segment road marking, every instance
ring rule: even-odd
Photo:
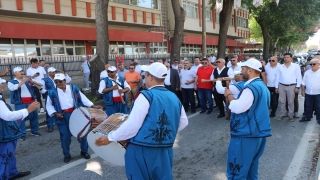
[[[65,165],[52,170],[37,176],[30,179],[31,180],[40,180],[45,179],[49,177],[62,172],[66,170],[76,166],[83,163],[88,162],[88,160],[84,159],[80,159],[78,160]],[[99,156],[95,155],[97,154],[92,154],[91,157],[91,159],[93,159]]]
[[[31,180],[42,180],[54,175],[62,172],[78,165],[89,161],[85,159],[80,159],[65,165],[52,170],[39,175],[30,179]],[[199,113],[199,112],[192,114],[188,116],[187,115],[188,119],[190,119],[200,114]],[[91,159],[98,157],[96,154],[92,154],[91,157]]]
[[[311,120],[308,124],[306,129],[297,148],[292,160],[283,179],[284,180],[292,180],[297,178],[299,174],[302,163],[303,165],[304,158],[306,154],[308,148],[309,142],[314,134],[313,135],[313,131],[316,126],[316,120]]]

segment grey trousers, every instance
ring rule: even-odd
[[[89,88],[89,80],[90,72],[88,73],[83,73],[83,77],[85,84],[85,88]]]
[[[294,91],[296,86],[294,85],[290,86],[286,86],[279,84],[278,91],[279,89],[279,96],[280,104],[281,114],[280,116],[287,116],[293,117],[294,115],[294,103],[295,93]],[[286,101],[288,101],[288,112],[286,109]]]

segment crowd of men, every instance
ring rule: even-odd
[[[227,117],[231,124],[236,123],[234,118],[255,117],[248,114],[252,111],[264,114],[268,117],[266,121],[257,122],[257,128],[265,128],[265,133],[247,137],[260,137],[253,142],[241,140],[241,147],[238,147],[239,139],[233,138],[230,142],[229,151],[230,161],[237,156],[241,156],[240,160],[247,169],[254,168],[252,164],[241,158],[253,155],[248,153],[239,155],[234,150],[248,146],[255,145],[261,153],[257,154],[253,161],[257,161],[262,154],[265,144],[265,137],[271,136],[270,118],[275,117],[279,102],[281,114],[275,119],[282,120],[287,117],[291,122],[298,118],[298,93],[305,97],[304,106],[304,114],[300,122],[310,121],[315,111],[317,121],[320,125],[320,86],[317,80],[320,79],[320,55],[315,56],[309,62],[310,69],[303,74],[299,65],[293,63],[292,54],[286,52],[283,64],[279,64],[277,57],[273,56],[267,61],[262,59],[258,61],[255,56],[240,58],[234,55],[223,58],[217,58],[213,55],[203,58],[195,57],[192,62],[188,60],[180,60],[174,59],[171,65],[166,58],[156,60],[150,59],[147,65],[141,66],[139,60],[132,60],[129,65],[118,63],[117,67],[106,64],[100,75],[99,92],[102,96],[106,107],[106,114],[109,116],[115,113],[136,114],[141,126],[137,127],[133,124],[137,119],[130,119],[125,126],[111,135],[97,140],[96,145],[106,145],[115,140],[129,140],[132,144],[150,147],[149,144],[155,144],[163,150],[166,147],[161,145],[165,139],[157,141],[142,139],[146,132],[141,131],[148,126],[144,120],[154,120],[149,116],[170,117],[166,115],[174,113],[181,123],[174,125],[171,136],[175,137],[176,133],[185,127],[188,123],[185,112],[195,113],[197,108],[201,108],[200,114],[212,114],[215,108],[219,111],[217,118]],[[46,111],[46,119],[48,131],[52,133],[55,123],[59,129],[64,158],[64,162],[68,163],[71,159],[69,148],[71,141],[71,134],[69,128],[70,117],[75,108],[82,106],[100,109],[103,107],[95,105],[81,92],[80,88],[70,83],[71,79],[67,74],[52,67],[46,66],[44,62],[36,59],[30,59],[31,67],[26,70],[26,75],[21,67],[15,67],[12,71],[16,77],[8,82],[8,88],[10,92],[10,100],[17,112],[18,122],[14,125],[19,127],[19,136],[10,136],[11,141],[16,142],[17,139],[26,140],[26,132],[25,121],[30,119],[31,135],[42,136],[38,131],[38,114],[36,107],[40,108],[40,112]],[[86,56],[82,56],[83,61],[81,70],[86,85],[82,90],[86,91],[90,89],[90,64]],[[88,144],[86,138],[78,139],[80,146],[80,155],[86,159],[90,159],[88,152]],[[132,166],[128,167],[127,176],[137,173],[136,167]],[[21,177],[29,174],[30,172],[19,173],[14,175],[10,177]],[[137,147],[131,147],[130,154],[142,150]],[[6,143],[4,147],[14,151],[15,147]],[[238,137],[240,132],[231,130],[231,135]],[[257,177],[257,170],[245,177]],[[172,162],[172,149],[166,149],[165,153],[170,154]],[[232,169],[228,169],[228,178],[232,176]],[[262,94],[261,105],[256,101]],[[145,171],[135,177],[143,178]],[[42,105],[41,94],[45,100],[45,106]],[[160,152],[151,150],[150,153],[155,155]],[[9,118],[4,116],[5,121],[13,121]],[[149,159],[144,153],[140,155],[144,158]],[[173,140],[168,140],[167,144],[172,144]],[[127,133],[125,139],[121,132]],[[162,170],[167,172],[171,169],[165,168]],[[164,173],[163,177],[171,178]],[[131,134],[126,131],[130,127]],[[11,70],[7,69],[4,75]],[[171,164],[169,160],[166,164]]]

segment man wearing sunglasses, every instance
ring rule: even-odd
[[[311,120],[313,112],[315,109],[316,119],[319,125],[320,123],[320,82],[319,84],[320,76],[320,60],[318,59],[312,59],[310,62],[311,69],[305,72],[305,74],[302,81],[301,91],[301,95],[306,98],[305,99],[305,117],[300,120],[300,122],[306,122]]]
[[[177,59],[175,59],[173,64],[171,65],[172,69],[174,69],[178,70],[179,62]]]
[[[266,80],[267,84],[266,84],[270,92],[271,104],[271,110],[270,117],[275,117],[276,115],[276,111],[278,107],[279,95],[280,94],[275,92],[275,88],[276,78],[278,70],[278,61],[277,57],[274,56],[270,58],[268,65],[265,66]]]
[[[200,102],[201,108],[202,109],[200,112],[201,114],[206,112],[207,110],[207,114],[211,114],[213,109],[213,105],[212,92],[213,84],[210,82],[202,82],[202,79],[210,79],[210,77],[214,69],[214,67],[213,66],[209,66],[209,62],[208,59],[204,58],[203,57],[202,62],[203,66],[199,67],[197,72],[196,75],[194,89],[198,91],[199,98],[198,105]],[[208,112],[207,109],[207,102],[209,107],[208,108]]]
[[[48,91],[49,90],[55,88],[56,88],[56,86],[54,82],[54,77],[58,70],[53,67],[49,67],[48,70],[48,77],[43,78],[42,81],[43,87],[41,91],[42,94],[46,94],[45,96],[47,97]],[[48,115],[47,110],[46,112],[46,119],[48,130],[48,132],[52,132],[53,131],[54,123],[54,118]],[[65,75],[66,77],[66,83],[70,83],[71,82],[71,78],[67,75]],[[64,72],[63,71],[59,71],[59,72],[64,74]],[[47,99],[46,97],[45,102],[46,104],[46,99]]]
[[[126,104],[124,104],[128,102],[127,99],[127,95],[131,89],[125,78],[117,76],[117,70],[114,66],[110,66],[108,69],[108,77],[107,77],[100,81],[99,88],[98,92],[103,95],[104,102],[106,106],[106,114],[109,116],[115,113],[122,113],[127,114],[127,110],[128,108]],[[131,67],[134,72],[134,65],[129,65],[130,69]]]
[[[225,59],[221,58],[220,58],[216,60],[217,67],[214,70],[210,77],[211,80],[220,78],[225,77],[234,78],[234,74],[232,69],[225,66]],[[216,83],[214,81],[213,86],[213,91],[214,99],[218,108],[219,108],[220,114],[216,117],[219,118],[225,117],[225,109],[224,102],[226,102],[224,97],[223,95],[218,93],[215,87]],[[226,87],[226,81],[222,82],[223,87]]]
[[[22,109],[27,108],[31,103],[35,102],[37,98],[34,92],[34,88],[36,88],[33,84],[29,77],[25,77],[23,69],[20,67],[15,67],[13,70],[14,76],[15,74],[15,79],[9,81],[8,84],[8,88],[10,91],[10,100],[12,105],[13,103],[16,111]],[[37,131],[39,130],[38,123],[38,112],[36,111],[32,111],[28,116],[23,119],[20,120],[20,124],[19,125],[22,132],[22,136],[20,138],[22,141],[26,140],[26,129],[25,122],[26,120],[30,120],[31,131],[31,135],[36,136],[41,136],[41,134]]]
[[[68,85],[66,83],[66,79],[65,74],[59,73],[55,75],[54,80],[56,87],[48,90],[48,96],[46,106],[47,111],[49,116],[53,117],[55,122],[58,127],[60,133],[61,145],[63,150],[64,158],[64,162],[67,163],[71,160],[70,150],[71,138],[72,136],[69,127],[69,123],[70,117],[75,108],[81,107],[85,107],[84,106],[93,108],[102,109],[102,107],[95,105],[80,91],[78,87],[72,84]],[[81,138],[83,139],[78,139],[81,149],[80,155],[86,159],[90,159],[90,155],[88,153],[88,144],[86,138]]]
[[[124,76],[125,81],[129,84],[130,88],[128,92],[126,93],[127,101],[127,108],[130,110],[132,104],[134,100],[134,98],[139,91],[139,86],[141,77],[139,73],[135,71],[135,66],[133,65],[129,65],[129,70]]]
[[[236,99],[230,89],[226,89],[224,94],[228,102],[230,102],[229,107],[232,113],[230,120],[230,133],[231,137],[228,150],[227,167],[227,179],[258,179],[259,160],[263,153],[266,143],[266,137],[272,136],[272,134],[268,109],[270,102],[270,95],[269,91],[262,80],[259,77],[262,67],[261,63],[255,59],[250,59],[241,64],[242,70],[243,78],[249,80],[244,84],[244,88]],[[241,171],[237,168],[241,168]]]

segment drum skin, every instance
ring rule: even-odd
[[[105,146],[96,146],[95,143],[96,139],[105,135],[103,135],[99,133],[94,133],[92,130],[88,135],[87,137],[88,143],[91,149],[100,157],[110,163],[116,165],[120,166],[124,166],[125,165],[125,161],[124,157],[126,150],[123,146],[116,142],[111,142],[109,145]]]
[[[69,127],[71,134],[75,137],[77,137],[79,132],[86,126],[89,121],[83,114],[81,111],[85,112],[87,116],[91,118],[91,116],[89,112],[88,112],[86,108],[80,107],[82,109],[80,110],[79,108],[74,110],[71,115],[69,123]],[[80,138],[84,137],[87,133],[84,133],[89,131],[91,127],[91,124],[89,124],[85,129]]]

